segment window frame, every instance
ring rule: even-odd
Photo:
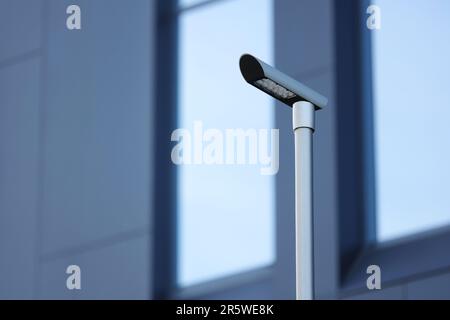
[[[230,0],[209,0],[180,8],[177,0],[165,0],[156,2],[155,7],[157,12],[156,35],[156,53],[154,62],[156,66],[156,105],[165,108],[156,108],[155,125],[155,156],[154,177],[158,184],[155,190],[153,235],[152,239],[153,289],[153,299],[187,299],[191,300],[214,299],[226,300],[233,299],[274,299],[273,286],[274,265],[265,266],[185,287],[178,286],[177,281],[177,190],[177,167],[170,161],[171,145],[170,140],[171,132],[177,127],[178,95],[173,93],[178,84],[179,23],[178,18],[184,12]]]
[[[177,197],[176,178],[176,169],[170,160],[171,145],[168,143],[171,132],[176,125],[177,95],[173,95],[171,91],[177,80],[177,54],[178,42],[177,21],[170,18],[177,4],[177,0],[156,1],[154,5],[156,12],[156,39],[154,44],[156,48],[154,63],[156,71],[155,80],[155,106],[164,106],[164,108],[155,107],[154,128],[155,135],[154,142],[155,152],[153,173],[156,186],[154,189],[153,218],[151,245],[152,249],[151,259],[152,265],[152,298],[157,299],[169,299],[176,287],[176,201]]]
[[[376,32],[366,28],[367,8],[371,3],[367,0],[353,0],[335,4],[336,77],[338,144],[338,155],[337,159],[338,177],[339,220],[338,224],[339,246],[339,296],[344,298],[363,292],[367,292],[366,283],[367,277],[366,270],[369,265],[379,265],[382,272],[382,289],[441,272],[450,268],[450,256],[443,254],[450,245],[450,228],[446,227],[421,233],[384,243],[376,243],[375,171],[374,162],[374,137],[373,110],[371,33]]]

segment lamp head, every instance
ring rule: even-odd
[[[326,106],[329,100],[323,96],[299,82],[284,74],[260,60],[249,54],[245,54],[241,56],[239,64],[242,75],[247,82],[252,85],[291,107],[292,107],[294,103],[301,101],[306,101],[310,102],[315,106],[316,110],[320,109]]]

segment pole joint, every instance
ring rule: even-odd
[[[315,107],[312,103],[305,101],[300,101],[293,104],[293,129],[294,131],[300,128],[307,128],[313,131],[315,130]]]

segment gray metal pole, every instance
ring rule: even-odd
[[[314,128],[314,122],[315,108],[313,104],[304,101],[293,104],[293,126],[295,138],[295,198],[296,250],[296,296],[297,300],[313,300],[313,200],[312,143]]]

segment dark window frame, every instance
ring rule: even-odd
[[[345,297],[367,291],[366,284],[367,277],[366,270],[369,265],[380,265],[382,273],[382,289],[413,280],[450,270],[450,255],[443,254],[450,245],[450,231],[448,227],[421,233],[383,244],[376,244],[376,222],[375,193],[373,104],[372,81],[371,35],[372,31],[366,27],[368,0],[349,0],[347,1],[335,1],[336,78],[338,142],[338,182],[339,214],[338,230],[339,236],[339,297]]]
[[[156,39],[155,43],[156,51],[154,63],[156,71],[155,92],[155,114],[154,129],[155,135],[154,142],[155,152],[153,174],[155,182],[153,212],[154,216],[152,228],[153,236],[151,240],[152,254],[152,298],[157,299],[169,299],[176,288],[176,234],[176,203],[177,197],[176,178],[176,169],[170,160],[171,146],[168,142],[172,131],[176,125],[177,95],[173,94],[172,89],[177,82],[177,74],[178,26],[177,21],[171,18],[174,10],[177,6],[178,0],[165,0],[155,2],[156,16]]]

